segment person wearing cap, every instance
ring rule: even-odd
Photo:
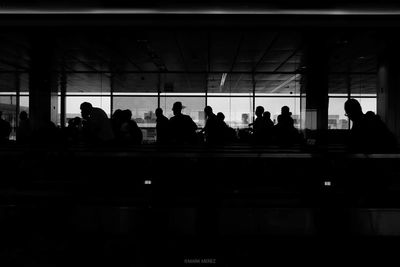
[[[170,120],[170,131],[171,135],[170,137],[172,142],[178,144],[188,144],[196,142],[196,132],[197,126],[194,122],[190,116],[182,114],[182,109],[185,108],[180,101],[174,103],[172,109],[174,116]]]

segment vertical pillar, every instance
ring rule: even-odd
[[[57,120],[58,104],[58,98],[57,93],[58,89],[57,80],[54,70],[54,62],[53,47],[50,32],[45,32],[40,34],[35,34],[31,39],[31,51],[30,56],[31,62],[29,74],[29,91],[30,95],[29,100],[29,108],[30,120],[32,124],[33,130],[39,130],[47,121],[51,120],[55,123]]]
[[[302,96],[305,96],[305,100],[301,106],[302,112],[305,116],[305,128],[312,131],[317,132],[316,138],[318,143],[324,143],[326,140],[326,131],[328,127],[328,58],[329,53],[326,39],[324,33],[305,33],[305,45],[303,62],[303,66],[302,89],[301,87]]]
[[[66,125],[66,100],[67,82],[67,76],[65,70],[63,69],[61,73],[60,82],[60,106],[60,120],[61,126],[63,129]]]
[[[15,130],[19,125],[19,121],[20,105],[20,74],[21,73],[17,72],[15,74],[15,82],[16,100],[16,104],[15,102],[16,109],[16,113],[15,120],[13,126]]]
[[[377,113],[386,124],[390,130],[394,133],[398,140],[400,140],[400,68],[399,64],[400,56],[398,52],[398,48],[400,44],[400,41],[396,40],[396,39],[392,32],[390,36],[389,32],[388,34],[383,34],[379,39],[381,40],[378,57],[378,73],[377,108]]]

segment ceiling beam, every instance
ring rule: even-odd
[[[279,66],[275,68],[274,72],[278,71],[281,67],[285,65],[293,56],[295,56],[302,47],[302,44],[300,44],[285,60],[278,65]]]

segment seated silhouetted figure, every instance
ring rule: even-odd
[[[235,130],[227,125],[224,120],[225,119],[225,115],[221,112],[218,112],[216,116],[217,120],[217,130],[222,136],[222,143],[226,144],[229,143],[236,141],[236,134]]]
[[[362,111],[360,103],[355,99],[350,99],[345,102],[345,111],[347,116],[353,123],[349,136],[348,145],[350,150],[362,152],[382,152],[394,150],[397,144],[394,136],[382,121],[378,115],[370,111],[365,114]]]
[[[292,117],[291,116],[292,114],[287,106],[283,106],[281,109],[281,113],[277,118],[277,123],[274,128],[274,132],[276,137],[276,141],[277,141],[279,145],[291,145],[297,143],[299,140],[299,134],[297,130],[294,126],[294,121]]]
[[[82,120],[80,117],[76,117],[68,120],[68,124],[66,128],[66,134],[67,142],[70,143],[76,144],[81,142],[83,141],[82,130]]]
[[[155,111],[156,117],[156,125],[157,143],[160,144],[165,144],[169,142],[170,129],[169,128],[169,121],[167,117],[163,115],[163,111],[161,108],[157,108]]]
[[[221,142],[222,141],[221,132],[218,131],[217,121],[217,117],[213,112],[212,108],[209,106],[204,107],[204,112],[206,116],[206,121],[205,126],[203,130],[205,134],[205,139],[207,144],[217,144]]]
[[[177,144],[192,144],[196,142],[196,132],[197,126],[191,118],[190,116],[182,114],[183,107],[181,102],[175,102],[172,108],[174,115],[170,120],[171,138],[171,142]]]
[[[131,144],[138,145],[142,143],[143,135],[141,130],[138,126],[136,122],[137,121],[132,120],[132,112],[128,109],[122,111],[121,116],[122,122],[120,131],[121,135],[121,141],[126,144]]]
[[[11,127],[10,123],[2,118],[2,111],[0,111],[0,142],[5,142],[9,140],[9,136],[11,132]]]
[[[83,124],[83,128],[87,142],[92,143],[99,143],[106,142],[110,141],[114,139],[114,135],[113,133],[111,124],[106,113],[100,108],[94,107],[88,102],[83,102],[80,106],[82,118],[84,119]]]
[[[29,143],[31,140],[32,130],[29,118],[27,112],[23,111],[19,113],[19,125],[16,132],[16,138],[17,142],[22,143]]]

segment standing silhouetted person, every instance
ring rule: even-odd
[[[277,121],[278,121],[274,128],[275,129],[275,133],[277,140],[280,145],[290,145],[295,143],[299,141],[299,134],[297,130],[294,126],[294,121],[292,117],[291,116],[292,114],[288,106],[283,106],[281,109],[281,114],[277,116]]]
[[[83,126],[84,131],[89,142],[92,143],[105,142],[110,141],[114,139],[114,135],[113,133],[111,124],[106,113],[100,108],[94,107],[88,102],[83,102],[80,106],[82,118],[85,120]]]
[[[165,144],[168,143],[169,139],[170,132],[169,125],[169,121],[167,117],[163,115],[163,111],[161,108],[157,108],[155,111],[156,117],[156,127],[157,139],[157,143],[161,144]]]
[[[264,109],[262,106],[257,106],[255,113],[256,117],[253,124],[249,124],[253,126],[253,136],[254,142],[258,144],[262,144],[267,142],[267,136],[268,126],[266,121],[263,117]]]
[[[182,144],[195,143],[196,141],[196,132],[197,126],[191,118],[190,116],[182,114],[183,107],[181,102],[175,102],[172,108],[174,115],[170,120],[171,138],[172,143]]]
[[[114,134],[114,138],[118,141],[120,141],[122,137],[121,136],[122,115],[122,110],[120,109],[116,109],[118,110],[115,110],[111,117],[111,121],[112,129]]]
[[[206,143],[211,144],[216,144],[222,141],[222,137],[220,136],[221,132],[218,131],[217,118],[212,109],[209,105],[204,108],[204,112],[206,116],[206,121],[205,126],[203,130],[205,134],[206,142]]]
[[[10,123],[2,118],[2,111],[0,111],[0,142],[3,142],[9,140],[9,136],[11,132],[11,127]]]
[[[350,99],[346,101],[344,106],[346,114],[353,123],[349,137],[349,148],[352,150],[367,152],[386,151],[392,150],[396,148],[396,141],[394,136],[382,121],[379,116],[369,110],[365,115],[362,111],[360,103],[355,99]]]
[[[17,142],[24,143],[30,142],[32,133],[32,130],[29,118],[27,112],[23,111],[19,113],[19,125],[16,132],[16,138]]]

